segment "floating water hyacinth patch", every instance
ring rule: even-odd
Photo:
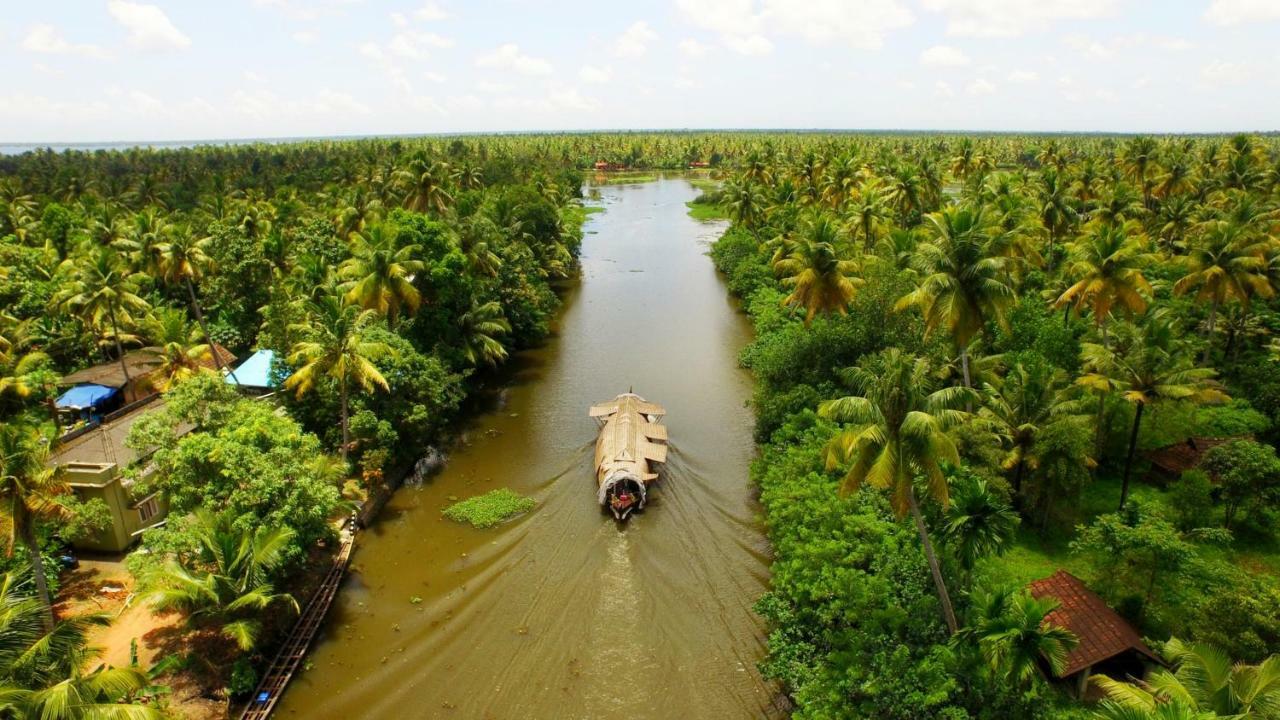
[[[523,496],[507,488],[502,488],[455,503],[444,510],[444,516],[452,521],[469,523],[477,528],[490,528],[531,510],[537,504],[534,500]]]

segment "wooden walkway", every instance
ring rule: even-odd
[[[240,720],[263,720],[270,715],[300,664],[323,621],[344,577],[354,542],[355,531],[343,531],[340,549],[332,567],[306,606],[290,634],[264,675],[249,704],[240,716]]]

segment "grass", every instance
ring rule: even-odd
[[[536,503],[533,499],[524,497],[507,488],[502,488],[455,503],[443,511],[444,517],[457,522],[466,522],[477,528],[490,528],[527,512],[535,507]]]
[[[1013,546],[1002,556],[983,560],[974,571],[978,578],[991,581],[987,587],[1024,586],[1033,580],[1045,577],[1061,568],[1089,582],[1097,575],[1089,558],[1071,553],[1069,544],[1076,534],[1074,527],[1051,529],[1046,532],[1024,524],[1019,530]],[[1199,547],[1201,557],[1225,560],[1256,573],[1264,573],[1280,576],[1280,540],[1239,535],[1228,547],[1216,547],[1206,544]],[[1117,511],[1121,484],[1120,478],[1104,476],[1091,483],[1081,494],[1075,524],[1088,524],[1099,515]],[[1130,498],[1142,503],[1164,509],[1167,516],[1172,516],[1172,498],[1168,492],[1135,478],[1130,485]]]
[[[583,206],[584,215],[589,216],[593,214],[605,212],[605,208],[603,206],[595,205],[589,205],[587,206]]]
[[[722,205],[716,204],[699,203],[695,201],[690,201],[685,204],[688,208],[688,214],[693,218],[700,221],[725,220],[730,219],[727,210]]]
[[[660,178],[660,174],[642,171],[637,172],[611,172],[607,174],[597,174],[590,178],[590,183],[597,186],[602,185],[634,184],[652,182]]]

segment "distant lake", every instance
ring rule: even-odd
[[[281,144],[308,141],[325,140],[346,140],[357,139],[352,137],[296,137],[291,138],[204,139],[169,141],[139,141],[80,143],[22,143],[0,144],[0,155],[18,155],[36,150],[49,149],[59,153],[66,151],[93,152],[98,150],[113,151],[121,151],[135,148],[158,149],[179,149],[205,145],[218,146],[247,145],[264,143],[269,144]]]

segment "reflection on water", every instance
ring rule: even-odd
[[[749,324],[735,312],[704,251],[723,227],[692,221],[683,204],[697,193],[682,179],[601,189],[606,212],[590,217],[583,249],[583,282],[567,300],[555,340],[518,358],[517,381],[506,393],[501,408],[477,420],[443,472],[423,486],[399,491],[376,526],[362,535],[351,574],[311,660],[284,698],[280,717],[332,718],[629,718],[756,718],[776,716],[774,688],[760,679],[755,665],[763,653],[763,630],[749,607],[768,585],[768,549],[746,472],[752,456],[749,377],[736,366],[736,353],[749,339]],[[667,408],[672,450],[665,477],[646,509],[621,527],[596,506],[591,457],[595,428],[585,410],[630,388]],[[453,500],[506,485],[534,497],[537,510],[503,527],[482,532],[441,519],[439,511]]]

